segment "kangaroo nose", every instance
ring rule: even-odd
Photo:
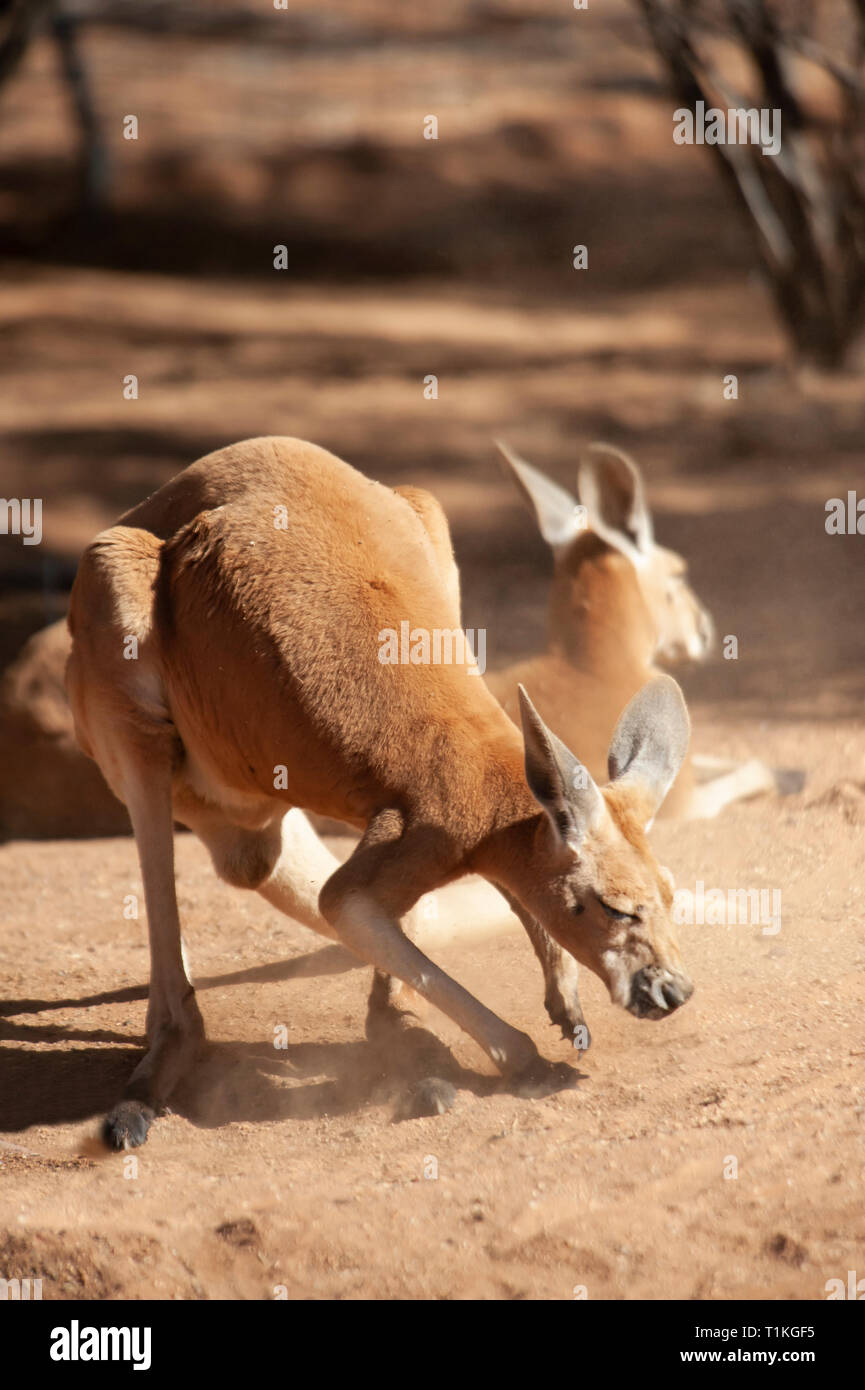
[[[689,999],[693,992],[693,984],[685,977],[680,975],[662,983],[661,990],[664,999],[671,1010],[679,1007]]]
[[[627,1007],[636,1017],[658,1019],[677,1009],[689,999],[693,992],[693,984],[684,974],[651,967],[643,967],[632,977],[630,1001]]]

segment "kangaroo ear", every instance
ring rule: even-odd
[[[579,494],[586,507],[589,527],[609,544],[629,555],[632,560],[643,558],[650,552],[653,542],[652,520],[645,498],[645,490],[640,469],[630,457],[612,446],[596,442],[591,446],[578,471]]]
[[[632,783],[646,793],[651,806],[650,821],[664,799],[679,771],[687,751],[690,734],[690,721],[682,692],[673,677],[663,675],[649,682],[631,699],[620,718],[613,735],[608,756],[610,781]]]
[[[535,514],[542,537],[552,548],[556,549],[567,544],[579,533],[586,529],[586,509],[569,493],[519,456],[501,441],[495,441],[497,448],[507,464],[523,500]]]
[[[531,702],[524,688],[521,684],[518,688],[525,749],[525,767],[528,786],[547,816],[560,842],[572,850],[579,851],[587,832],[604,811],[603,799],[589,772],[560,740],[546,727]]]

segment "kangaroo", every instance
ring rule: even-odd
[[[644,833],[685,758],[690,726],[682,694],[671,676],[654,679],[630,701],[611,737],[608,784],[600,787],[572,752],[545,726],[524,689],[519,693],[522,735],[489,692],[469,656],[463,664],[386,664],[381,635],[407,619],[420,631],[459,629],[459,581],[444,513],[433,497],[417,488],[388,489],[316,445],[279,437],[249,440],[215,452],[190,466],[93,541],[82,557],[71,596],[67,688],[78,740],[130,812],[144,883],[151,957],[146,1053],[103,1126],[103,1138],[116,1149],[142,1144],[153,1119],[196,1056],[205,1031],[183,956],[173,865],[173,817],[190,828],[208,846],[216,872],[346,947],[375,968],[366,1031],[398,1022],[399,986],[404,983],[449,1016],[480,1045],[500,1072],[528,1085],[565,1082],[527,1035],[503,1022],[428,958],[401,927],[421,895],[470,872],[500,888],[525,926],[544,971],[548,1014],[569,1038],[583,1022],[575,985],[578,960],[602,978],[613,1001],[639,1019],[663,1019],[691,997],[671,918],[671,878],[652,858]],[[363,835],[346,862],[336,868],[298,808],[354,824]]]
[[[623,452],[604,444],[593,445],[578,471],[578,500],[499,441],[498,448],[554,556],[555,566],[548,608],[547,648],[543,654],[486,676],[487,683],[513,719],[518,717],[517,690],[521,683],[531,690],[539,713],[567,744],[578,738],[582,760],[594,776],[601,776],[615,720],[629,699],[659,672],[655,663],[674,664],[686,658],[699,662],[707,658],[713,641],[713,622],[688,583],[683,557],[656,544],[642,476],[637,464]],[[756,758],[738,766],[718,759],[687,758],[659,814],[690,819],[711,818],[730,803],[777,787],[772,770]],[[697,773],[722,773],[699,783]]]

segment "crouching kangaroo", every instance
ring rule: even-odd
[[[552,1073],[529,1036],[504,1023],[429,959],[400,926],[422,894],[472,871],[500,887],[524,923],[544,969],[547,1011],[569,1037],[581,1023],[575,962],[583,963],[603,979],[613,1000],[639,1018],[664,1018],[691,996],[671,921],[672,886],[650,853],[644,833],[685,758],[690,726],[680,690],[669,676],[652,682],[629,703],[611,739],[608,784],[600,789],[578,760],[546,727],[521,690],[522,735],[488,691],[468,653],[460,665],[383,662],[382,635],[405,622],[427,634],[460,628],[458,578],[444,514],[433,498],[417,489],[387,489],[316,446],[289,438],[262,438],[221,449],[189,467],[92,542],[82,559],[71,597],[67,687],[78,739],[130,812],[141,864],[152,956],[146,1052],[103,1130],[115,1148],[143,1143],[150,1123],[196,1055],[204,1028],[182,953],[173,864],[173,818],[190,827],[209,848],[217,872],[352,950],[376,970],[369,1007],[380,1023],[400,1018],[395,996],[402,981],[443,1011],[480,1045],[501,1072],[535,1083]],[[337,869],[298,809],[340,819],[364,832],[348,860]]]

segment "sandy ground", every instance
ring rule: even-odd
[[[271,1297],[280,1285],[293,1297],[571,1298],[581,1284],[590,1298],[821,1298],[827,1278],[845,1276],[862,1258],[863,980],[862,908],[864,796],[809,806],[804,798],[751,804],[712,825],[666,826],[654,833],[659,856],[676,866],[679,884],[784,886],[781,930],[766,936],[757,924],[683,928],[686,957],[698,989],[688,1008],[663,1024],[640,1023],[613,1009],[594,979],[583,986],[594,1046],[580,1063],[545,1023],[538,966],[522,934],[441,954],[441,961],[491,1006],[534,1036],[548,1057],[573,1060],[578,1087],[536,1101],[511,1095],[470,1042],[439,1017],[422,1016],[440,1041],[398,1059],[377,1057],[361,1037],[368,971],[254,899],[215,881],[204,849],[186,835],[178,843],[179,895],[211,1045],[199,1070],[135,1159],[86,1157],[96,1115],[110,1104],[140,1045],[146,960],[141,924],[122,918],[125,895],[141,891],[133,845],[129,840],[6,846],[0,853],[4,893],[4,1085],[9,1087],[2,1155],[3,1263],[17,1274],[43,1278],[44,1297]],[[846,729],[804,738],[799,730],[776,728],[766,740],[774,755],[796,753],[825,777],[845,778],[855,740]],[[447,1115],[397,1122],[392,1115],[413,1082],[433,1071],[458,1086],[457,1104]],[[273,1045],[280,1024],[288,1030],[285,1049]]]
[[[448,508],[463,576],[466,625],[487,627],[492,666],[540,646],[549,563],[494,462],[490,438],[499,433],[564,482],[572,482],[579,445],[599,435],[632,449],[646,467],[659,537],[688,556],[694,586],[740,649],[739,660],[684,673],[699,751],[805,769],[804,793],[730,808],[714,823],[655,826],[652,841],[680,885],[780,890],[782,927],[695,925],[681,929],[694,1000],[664,1024],[641,1023],[613,1009],[591,977],[582,986],[594,1046],[580,1062],[545,1022],[539,969],[521,932],[441,952],[440,962],[553,1058],[572,1060],[577,1086],[541,1100],[513,1095],[470,1042],[432,1012],[400,1057],[377,1055],[362,1038],[368,971],[255,898],[218,883],[198,842],[178,836],[179,902],[210,1042],[204,1061],[135,1156],[97,1156],[91,1139],[141,1049],[147,969],[144,921],[124,917],[124,899],[141,891],[132,840],[12,842],[0,847],[0,1276],[42,1277],[44,1298],[376,1298],[640,1298],[823,1298],[826,1280],[863,1271],[865,757],[862,538],[825,536],[824,501],[861,484],[862,379],[856,370],[829,382],[790,374],[764,291],[750,278],[738,228],[701,160],[677,166],[639,48],[611,63],[600,29],[582,57],[599,80],[581,89],[553,15],[529,53],[508,27],[460,61],[447,48],[451,8],[438,15],[440,63],[430,62],[429,32],[394,38],[390,86],[380,87],[381,50],[364,44],[355,62],[310,38],[284,109],[285,78],[269,50],[254,74],[190,38],[172,48],[174,106],[154,83],[163,50],[157,37],[97,30],[92,51],[112,110],[142,109],[158,126],[119,174],[121,265],[90,249],[76,225],[51,244],[28,195],[36,171],[55,167],[51,52],[36,48],[9,103],[0,156],[23,231],[1,290],[3,494],[45,497],[45,545],[29,550],[3,538],[2,658],[59,611],[78,552],[97,530],[208,447],[271,430],[316,439],[385,481],[427,484]],[[431,173],[411,148],[407,112],[448,100],[460,130]],[[394,1114],[414,1082],[432,1072],[455,1082],[457,1104],[444,1116],[396,1122]],[[171,239],[176,196],[219,221],[218,252],[193,230]],[[301,268],[276,283],[254,260],[288,240]],[[566,250],[589,237],[599,273],[576,289]],[[343,253],[368,273],[354,284],[331,272]],[[341,96],[316,118],[312,95],[328,82]],[[122,400],[125,373],[140,374],[140,399]],[[740,400],[722,399],[726,372],[740,375]],[[439,400],[422,399],[426,373],[440,375]],[[635,176],[623,186],[609,166],[624,157]],[[414,92],[419,67],[439,78]],[[243,116],[248,144],[230,142]]]

